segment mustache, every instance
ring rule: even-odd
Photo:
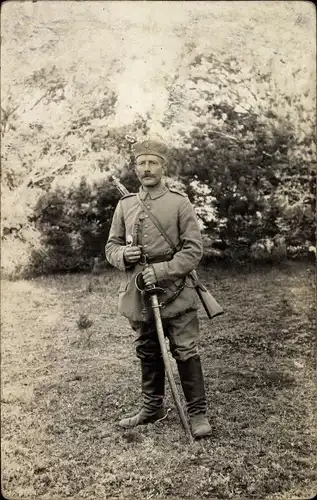
[[[144,173],[142,177],[143,178],[148,177],[153,178],[156,177],[152,174],[148,173]]]

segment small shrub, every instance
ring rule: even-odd
[[[81,314],[76,322],[77,326],[79,330],[86,330],[92,326],[93,322],[87,315],[83,314]]]

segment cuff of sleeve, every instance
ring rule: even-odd
[[[120,271],[124,271],[126,270],[128,266],[124,260],[124,248],[119,248],[121,249],[117,252],[116,259],[116,266]]]
[[[154,270],[157,280],[158,281],[169,278],[168,277],[168,262],[162,262],[158,263],[153,263],[152,266]]]

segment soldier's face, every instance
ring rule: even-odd
[[[165,170],[165,165],[163,159],[155,155],[140,155],[136,160],[136,173],[138,178],[143,186],[148,187],[153,187],[159,184],[161,180]]]

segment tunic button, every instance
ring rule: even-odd
[[[151,207],[151,205],[147,205],[147,208],[150,209]]]
[[[148,236],[147,232],[145,235],[144,233],[144,237],[148,237]]]
[[[144,248],[148,246],[149,245],[145,244],[143,246]]]

